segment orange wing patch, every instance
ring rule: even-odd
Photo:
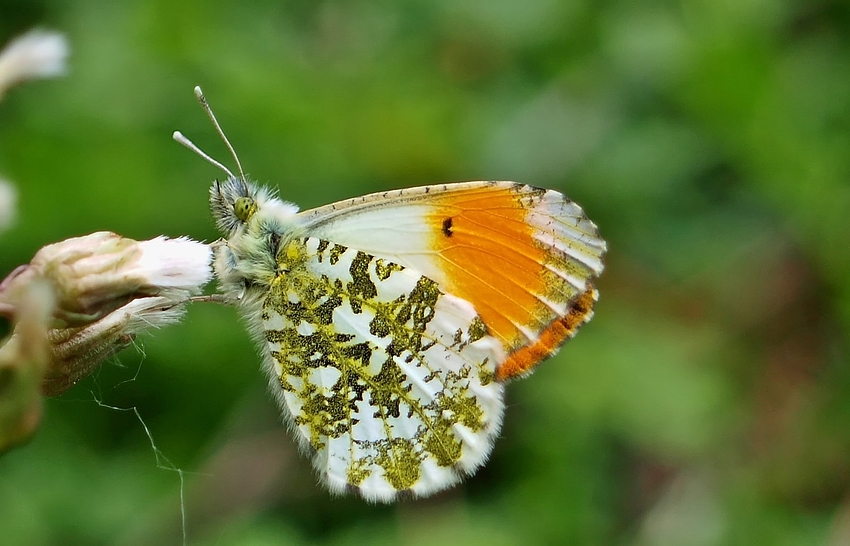
[[[533,237],[535,229],[525,221],[526,212],[512,187],[483,187],[441,195],[431,203],[436,209],[429,220],[434,230],[434,247],[441,259],[440,266],[449,282],[447,291],[472,303],[492,334],[502,341],[504,346],[515,346],[525,338],[517,325],[530,325],[533,330],[543,328],[546,324],[535,319],[535,310],[539,303],[536,295],[545,291],[545,281],[543,275],[545,252],[535,244]]]
[[[430,196],[429,204],[434,208],[427,221],[432,229],[432,247],[439,257],[448,292],[472,303],[491,334],[499,339],[510,355],[497,371],[502,380],[526,373],[538,363],[555,352],[591,315],[597,292],[588,281],[600,272],[564,252],[564,248],[588,252],[587,243],[599,239],[601,246],[589,252],[599,259],[604,251],[604,244],[579,209],[559,193],[517,184],[482,184],[475,187]],[[569,204],[592,229],[586,242],[568,230],[578,227],[569,223],[580,217],[566,216]]]

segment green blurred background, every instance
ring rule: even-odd
[[[73,49],[68,77],[16,87],[0,105],[0,172],[19,189],[18,223],[0,236],[0,274],[28,261],[43,244],[102,229],[139,239],[160,235],[217,238],[207,207],[207,184],[221,173],[170,140],[176,128],[228,165],[231,160],[191,93],[201,84],[251,177],[280,187],[282,196],[307,208],[372,191],[455,180],[510,179],[561,190],[583,205],[610,244],[595,320],[530,378],[510,384],[505,426],[488,465],[463,485],[430,499],[383,506],[328,496],[280,424],[254,349],[232,309],[194,304],[183,323],[148,336],[66,394],[47,402],[44,424],[31,443],[0,457],[0,543],[18,545],[180,544],[181,540],[181,476],[162,467],[136,414],[102,407],[137,408],[162,454],[184,473],[186,530],[191,545],[325,544],[608,544],[669,545],[757,544],[850,544],[850,368],[847,364],[850,295],[850,5],[838,0],[561,1],[557,0],[308,1],[229,4],[194,1],[0,1],[0,42],[37,24],[66,32]]]

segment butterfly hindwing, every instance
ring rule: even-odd
[[[315,452],[313,464],[335,492],[356,486],[365,498],[388,501],[404,490],[423,496],[448,487],[480,466],[487,458],[500,425],[503,411],[502,384],[496,381],[496,366],[506,358],[501,343],[491,335],[471,303],[445,292],[437,282],[413,268],[346,246],[312,236],[287,240],[277,253],[278,273],[272,282],[262,308],[263,329],[279,384],[279,397],[301,441]]]

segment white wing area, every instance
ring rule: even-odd
[[[280,268],[263,306],[263,328],[283,395],[284,408],[301,441],[315,451],[314,465],[333,491],[355,488],[368,500],[391,501],[402,491],[422,497],[450,486],[486,462],[500,426],[504,407],[502,385],[495,380],[496,367],[505,357],[501,344],[490,335],[470,302],[442,292],[437,284],[421,272],[362,251],[312,237],[287,242],[277,255]]]
[[[310,223],[306,231],[315,237],[355,247],[372,255],[392,257],[396,261],[440,282],[444,276],[435,257],[436,253],[431,242],[433,229],[427,222],[428,215],[433,212],[433,205],[409,200],[408,190],[385,192],[391,196],[383,199],[383,194],[362,197],[306,211],[299,216]],[[325,215],[333,206],[334,213]]]

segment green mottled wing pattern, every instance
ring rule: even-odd
[[[278,271],[263,305],[263,327],[280,388],[277,396],[299,439],[314,452],[314,465],[334,492],[354,488],[369,500],[391,501],[402,491],[421,497],[450,486],[485,462],[499,429],[504,408],[501,384],[495,381],[496,365],[504,358],[501,346],[489,333],[470,303],[440,291],[440,286],[424,275],[383,258],[316,238],[300,238],[283,243],[277,255]]]

